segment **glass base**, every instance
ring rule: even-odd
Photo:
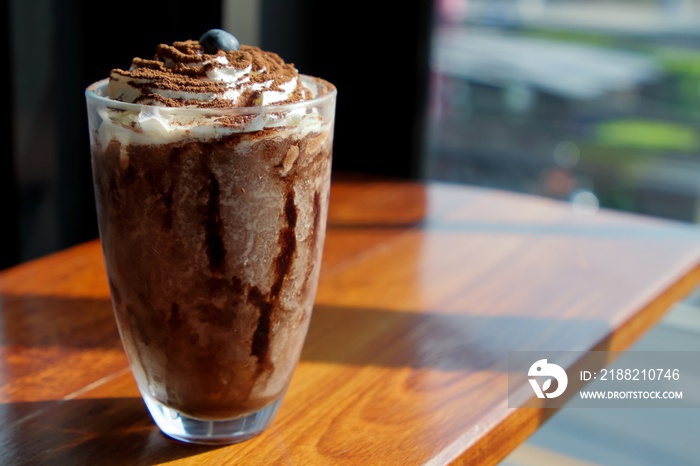
[[[164,434],[177,440],[188,443],[212,445],[220,445],[238,443],[249,439],[259,434],[268,427],[275,415],[282,401],[282,397],[266,407],[258,411],[242,417],[228,420],[206,420],[194,419],[166,406],[145,394],[143,398],[152,417],[157,425]]]

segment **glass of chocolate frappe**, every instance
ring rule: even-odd
[[[317,287],[327,217],[336,90],[328,81],[302,74],[275,54],[240,44],[225,31],[212,30],[198,39],[159,45],[153,59],[135,58],[128,70],[118,68],[86,90],[94,186],[101,241],[117,324],[137,385],[156,424],[166,435],[190,443],[218,444],[233,443],[255,436],[270,424],[282,400],[296,366],[307,331]]]

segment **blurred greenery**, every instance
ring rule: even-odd
[[[602,47],[613,47],[619,45],[617,39],[609,35],[592,32],[574,31],[560,29],[546,28],[527,28],[522,31],[524,36],[529,37],[554,41],[572,42],[579,44],[595,45]]]
[[[630,118],[603,122],[596,124],[593,133],[593,142],[609,147],[626,148],[657,151],[662,150],[681,151],[690,152],[700,150],[700,137],[698,129],[684,124],[665,121],[634,119]]]
[[[687,116],[700,121],[700,51],[683,48],[678,48],[658,47],[652,52],[668,75],[676,78],[675,93],[678,106],[682,108]]]
[[[655,54],[665,69],[670,73],[681,74],[691,77],[700,78],[700,51],[687,49],[663,47],[659,47],[654,49]]]

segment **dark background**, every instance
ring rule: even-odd
[[[12,92],[11,125],[5,127],[5,136],[13,149],[0,155],[0,182],[2,189],[3,240],[0,244],[0,269],[98,237],[92,186],[84,92],[85,86],[107,76],[112,67],[128,67],[133,56],[152,57],[157,44],[199,37],[205,30],[222,26],[221,1],[199,0],[194,9],[192,1],[141,1],[137,7],[124,4],[86,2],[82,0],[37,0],[33,2],[5,1],[6,42]],[[374,5],[365,9],[352,2],[327,2],[319,0],[263,0],[261,10],[261,47],[278,53],[305,74],[317,75],[334,83],[339,88],[334,149],[334,174],[347,172],[403,178],[417,178],[422,145],[422,128],[428,77],[428,47],[433,3],[423,0],[401,5],[399,10],[393,5]],[[138,17],[128,12],[129,8],[138,8]]]

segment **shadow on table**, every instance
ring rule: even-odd
[[[0,405],[0,410],[5,411],[33,412],[17,422],[9,423],[0,432],[2,447],[0,451],[0,463],[16,465],[130,465],[155,464],[195,455],[214,449],[214,447],[183,444],[165,437],[154,424],[140,398],[103,398],[99,399],[77,399],[58,401],[15,403]]]
[[[92,298],[36,295],[24,294],[20,295],[2,294],[0,298],[0,343],[4,346],[27,347],[49,347],[121,349],[121,345],[110,300],[106,298]]]
[[[562,318],[529,318],[505,316],[451,314],[439,312],[413,312],[328,306],[315,306],[309,331],[302,354],[301,360],[362,366],[369,365],[396,367],[429,368],[444,371],[485,370],[508,372],[507,351],[589,351],[591,342],[599,341],[598,351],[607,350],[606,336],[611,329],[605,321]]]
[[[609,332],[609,324],[604,321],[562,318],[533,318],[469,313],[415,312],[319,305],[315,307],[309,331],[301,359],[344,364],[413,367],[429,367],[441,370],[477,370],[481,369],[506,370],[503,359],[507,351],[564,350],[572,351],[587,350],[590,342],[602,340]],[[4,320],[0,336],[0,345],[22,348],[49,346],[71,348],[100,348],[122,350],[109,299],[101,298],[78,298],[28,295],[1,295],[0,300],[0,319]]]

